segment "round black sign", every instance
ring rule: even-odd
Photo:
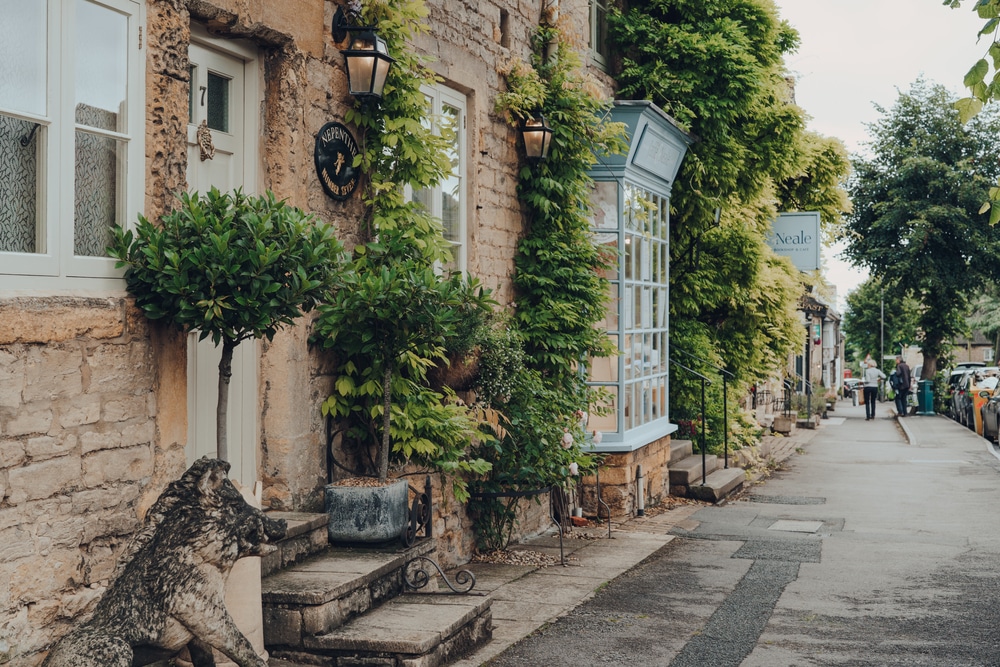
[[[331,198],[341,201],[348,199],[357,187],[359,179],[358,169],[353,166],[354,159],[359,153],[358,145],[347,127],[337,122],[329,122],[322,127],[316,137],[314,158],[317,174],[324,190]]]

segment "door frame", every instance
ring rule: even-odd
[[[259,50],[252,44],[243,40],[220,39],[213,37],[203,25],[192,23],[190,44],[206,49],[216,51],[243,62],[243,98],[241,106],[242,115],[232,120],[243,124],[242,158],[243,168],[242,189],[247,194],[257,193],[261,175],[260,155],[261,93],[263,89],[262,72]],[[250,488],[256,480],[260,462],[260,350],[255,340],[242,343],[251,346],[251,358],[245,360],[249,377],[243,389],[253,391],[253,401],[243,401],[244,406],[252,405],[252,421],[253,463],[249,470],[245,464],[242,473],[234,468],[230,476]],[[189,334],[188,338],[187,389],[188,420],[186,458],[190,459],[198,454],[197,445],[191,441],[197,407],[197,371],[196,334]],[[241,402],[232,400],[234,391],[231,385],[230,412]],[[190,132],[191,118],[186,122],[186,132]],[[213,403],[217,393],[210,392]],[[193,184],[188,182],[189,191]],[[237,444],[231,439],[231,446]]]

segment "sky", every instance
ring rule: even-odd
[[[797,52],[786,56],[786,67],[796,79],[796,102],[810,115],[809,128],[823,135],[840,138],[852,154],[863,151],[868,137],[866,126],[881,117],[874,104],[890,109],[901,91],[906,91],[919,76],[945,86],[957,96],[966,96],[961,80],[973,64],[985,55],[989,41],[977,41],[978,30],[985,24],[972,9],[975,0],[965,0],[961,9],[952,9],[943,5],[943,0],[775,0],[780,16],[800,32],[800,46]],[[838,309],[843,312],[846,295],[866,278],[867,274],[838,257],[840,248],[822,248],[827,279],[838,288]]]

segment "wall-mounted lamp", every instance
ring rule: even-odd
[[[524,120],[521,130],[527,158],[534,161],[545,160],[547,157],[553,134],[553,130],[546,122],[541,112],[535,112],[531,118]]]
[[[389,55],[385,40],[379,37],[373,26],[354,26],[347,18],[341,5],[334,15],[331,33],[336,42],[341,42],[350,34],[349,48],[341,50],[347,66],[350,95],[363,99],[381,99],[390,65],[396,61]]]

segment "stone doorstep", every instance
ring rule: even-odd
[[[693,444],[691,440],[672,439],[670,443],[670,459],[668,465],[670,468],[677,462],[682,460],[692,455],[693,451]]]
[[[435,653],[442,644],[459,635],[469,624],[482,626],[481,631],[476,633],[475,640],[467,649],[486,641],[492,633],[490,597],[471,595],[446,595],[414,593],[397,597],[374,610],[327,634],[305,638],[304,646],[309,652],[348,654],[359,657],[364,653],[372,656],[394,654],[406,660]]]
[[[699,453],[698,455],[691,455],[676,463],[671,463],[669,470],[669,482],[671,486],[677,485],[688,486],[701,483],[703,462],[702,457]],[[717,455],[706,455],[704,460],[705,474],[709,475],[718,469],[719,464]]]
[[[265,512],[272,519],[284,519],[287,523],[286,537],[276,543],[277,550],[262,559],[262,576],[267,576],[325,548],[328,544],[327,531],[328,516],[324,513],[312,513],[269,511]]]
[[[404,592],[404,568],[414,558],[431,554],[436,548],[434,540],[424,539],[409,549],[390,547],[386,552],[370,548],[332,547],[284,570],[262,579],[262,594],[265,646],[301,647],[305,638],[312,635],[325,634]]]
[[[689,495],[697,499],[715,503],[727,497],[742,487],[746,479],[744,470],[740,468],[720,469],[707,476],[705,485],[698,484],[689,486]]]

